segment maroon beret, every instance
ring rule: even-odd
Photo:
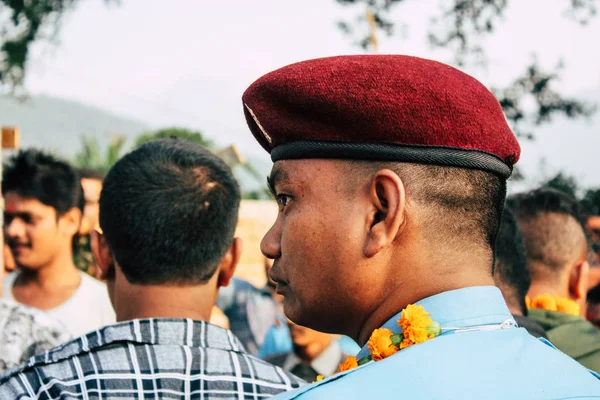
[[[316,59],[289,65],[267,74],[256,81],[244,92],[243,99],[245,117],[252,132],[258,141],[271,155],[273,161],[288,159],[319,158],[353,159],[410,162],[443,165],[485,170],[509,177],[520,154],[520,147],[505,118],[499,103],[491,92],[474,78],[450,66],[434,61],[402,55],[357,55]]]

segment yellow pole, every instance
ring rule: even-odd
[[[367,8],[366,13],[366,18],[368,22],[369,26],[369,35],[372,48],[374,53],[378,53],[378,42],[376,34],[377,34],[377,23],[376,23],[374,15],[370,8]]]
[[[1,130],[2,135],[1,150],[10,148],[14,149],[18,148],[19,142],[19,129],[16,127],[2,127]],[[1,194],[1,190],[0,191],[0,227],[3,227],[0,230],[0,243],[2,244],[2,248],[4,248],[4,236],[3,232],[4,220],[4,213],[5,205],[3,196]],[[3,172],[2,171],[3,165],[2,154],[0,150],[0,189],[1,189]],[[2,251],[2,255],[0,258],[0,277],[3,273],[4,265],[4,251]]]

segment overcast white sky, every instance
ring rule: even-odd
[[[335,23],[341,17],[355,15],[363,10],[343,7],[334,0],[255,0],[201,1],[121,0],[121,5],[106,5],[103,0],[85,0],[66,15],[57,46],[35,45],[26,84],[31,93],[42,93],[76,100],[143,121],[152,126],[177,125],[200,129],[221,144],[237,143],[248,155],[267,158],[251,137],[245,125],[241,105],[241,95],[247,86],[264,73],[292,62],[324,56],[362,52],[337,30]],[[505,84],[522,71],[532,52],[537,51],[541,65],[551,69],[562,55],[567,65],[560,87],[566,92],[600,102],[600,53],[597,48],[600,37],[600,16],[585,29],[561,16],[569,1],[563,0],[513,0],[505,20],[486,46],[491,62],[486,70],[472,68],[466,69],[485,83],[488,87]],[[563,168],[588,185],[600,185],[600,176],[594,154],[600,143],[600,115],[590,121],[577,123],[561,121],[549,127],[539,129],[536,143],[523,143],[522,165],[531,179],[542,179],[538,161],[544,156],[550,166],[548,174]],[[452,62],[449,52],[432,52],[427,45],[425,34],[430,16],[438,13],[438,0],[420,0],[399,6],[394,16],[396,20],[411,24],[396,38],[380,37],[380,53],[403,53]]]

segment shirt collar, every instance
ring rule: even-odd
[[[244,347],[234,334],[230,331],[204,321],[198,321],[190,319],[162,318],[153,318],[149,319],[138,319],[117,323],[89,333],[60,346],[40,356],[43,362],[53,362],[72,357],[79,354],[92,351],[110,344],[122,344],[131,343],[155,345],[171,345],[217,349],[241,353],[245,353]]]
[[[335,338],[326,349],[316,358],[311,362],[311,367],[319,374],[325,376],[329,376],[336,372],[342,356],[341,348]]]
[[[512,317],[499,289],[493,286],[473,286],[440,293],[421,300],[415,303],[424,307],[426,311],[430,313],[432,319],[440,324],[442,328],[461,328],[470,326],[501,323]],[[390,330],[395,333],[402,332],[397,322],[401,315],[401,311],[381,326]],[[357,356],[359,359],[369,354],[368,344],[365,344]]]

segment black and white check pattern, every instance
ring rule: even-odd
[[[262,399],[299,387],[303,381],[266,362],[249,355],[238,340],[230,331],[204,322],[187,319],[164,319],[160,318],[128,321],[103,328],[30,359],[26,365],[10,371],[0,377],[0,399],[240,399]]]

